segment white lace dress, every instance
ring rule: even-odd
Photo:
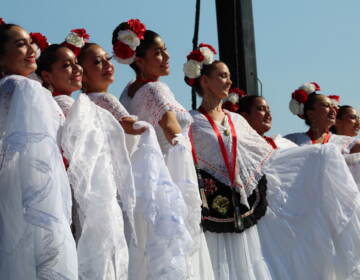
[[[65,119],[63,113],[52,97],[50,92],[42,87],[40,83],[23,77],[14,75],[0,79],[0,217],[0,279],[78,279],[78,268],[75,242],[70,231],[71,215],[71,195],[69,181],[63,164],[59,147],[57,142],[59,130]]]
[[[66,117],[69,113],[72,106],[74,102],[74,100],[71,96],[65,95],[57,95],[59,96],[54,96],[54,98],[57,103],[62,110],[65,116]]]
[[[215,275],[215,279],[221,280],[244,279],[248,280],[265,279],[272,279],[266,263],[263,256],[258,234],[257,226],[255,225],[246,230],[242,233],[221,233],[205,232],[207,243],[209,248]],[[270,145],[251,128],[245,119],[238,114],[229,113],[238,134],[237,151],[237,165],[238,169],[236,182],[241,196],[245,198],[251,194],[256,187],[258,181],[263,174],[262,170],[265,163],[271,155],[272,149]],[[194,121],[192,128],[193,140],[199,163],[199,168],[207,172],[221,182],[227,185],[231,185],[228,173],[219,146],[217,137],[211,125],[204,115],[196,111],[191,111]],[[229,130],[228,118],[225,117],[224,123],[217,123],[220,132],[227,150],[228,154],[231,154],[232,140],[231,134],[225,132]],[[247,201],[242,200],[242,203],[247,205]]]
[[[141,87],[132,98],[127,95],[127,86],[123,92],[120,100],[130,114],[136,115],[139,119],[146,121],[153,125],[162,151],[172,178],[180,189],[185,200],[188,210],[188,215],[185,221],[188,229],[194,241],[193,249],[188,260],[188,279],[214,279],[210,258],[205,238],[200,228],[201,212],[201,202],[198,189],[196,174],[191,154],[191,147],[188,135],[189,128],[192,122],[191,116],[176,100],[168,86],[161,82],[150,82]],[[182,136],[178,137],[178,143],[174,146],[168,142],[159,123],[163,115],[166,111],[171,111],[175,112],[177,120],[182,128]]]

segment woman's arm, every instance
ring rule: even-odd
[[[165,135],[165,136],[169,143],[173,144],[172,141],[177,135],[177,134],[181,133],[181,128],[176,118],[176,114],[172,111],[168,111],[163,114],[163,115],[160,121],[159,122],[160,127],[161,127]]]

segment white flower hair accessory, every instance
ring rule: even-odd
[[[316,92],[321,90],[319,85],[315,82],[307,82],[302,85],[296,90],[293,92],[291,96],[292,96],[289,104],[289,108],[291,112],[295,115],[299,116],[300,118],[304,118],[304,105],[307,101],[308,99],[308,95],[312,93],[316,93]]]
[[[88,41],[90,37],[86,32],[86,29],[83,28],[79,29],[75,29],[71,30],[69,34],[67,36],[64,43],[62,44],[72,50],[74,52],[75,56],[78,56],[80,54],[81,50],[81,49]]]
[[[116,59],[119,63],[126,64],[130,64],[134,62],[136,54],[136,48],[140,45],[140,41],[144,39],[144,33],[146,32],[146,28],[144,24],[138,19],[131,19],[126,22],[126,30],[120,30],[117,35],[117,39],[113,46],[113,51]]]
[[[49,48],[49,44],[46,37],[41,33],[33,33],[33,32],[29,34],[33,42],[36,46],[36,59],[38,59],[43,51],[45,51],[48,46]]]
[[[194,84],[196,78],[200,77],[201,75],[201,70],[203,66],[204,65],[208,65],[212,63],[213,63],[215,54],[216,54],[216,50],[210,45],[201,43],[197,49],[192,51],[187,57],[187,61],[188,62],[184,63],[183,69],[185,76],[186,83],[191,86]]]
[[[331,103],[334,107],[338,107],[340,102],[340,96],[336,95],[328,95],[329,99],[330,99]]]

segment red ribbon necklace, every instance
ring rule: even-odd
[[[311,130],[310,129],[307,133],[307,134],[310,138],[312,142],[312,144],[317,144],[316,141],[316,140]],[[331,134],[330,132],[327,132],[324,138],[322,143],[320,144],[324,144],[328,143],[330,138]]]
[[[264,139],[271,145],[273,149],[277,149],[278,148],[275,142],[271,137],[263,136]]]
[[[232,147],[231,151],[232,155],[232,162],[230,162],[228,153],[227,152],[223,139],[218,128],[216,124],[209,114],[201,107],[197,110],[205,116],[211,125],[218,139],[219,146],[228,172],[231,184],[233,185],[235,180],[236,158],[237,154],[236,150],[237,144],[237,136],[235,128],[230,116],[227,112],[224,112],[228,119],[231,131],[232,137]]]

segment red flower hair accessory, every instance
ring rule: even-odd
[[[0,25],[5,24],[6,24],[3,18],[0,18]]]
[[[185,74],[187,84],[191,86],[194,84],[196,78],[200,77],[201,75],[201,70],[203,66],[203,65],[207,65],[211,64],[214,60],[214,55],[216,54],[216,50],[210,45],[201,43],[197,49],[192,51],[187,57],[187,62],[183,65],[183,70]]]
[[[136,49],[140,44],[140,40],[144,40],[144,34],[146,30],[146,26],[138,19],[131,19],[126,23],[127,29],[119,31],[117,35],[117,41],[113,45],[113,51],[116,59],[119,63],[126,64],[132,64],[135,60]]]
[[[329,98],[333,106],[338,107],[340,102],[340,96],[336,95],[328,95]]]
[[[290,111],[295,115],[299,116],[300,118],[304,118],[304,105],[307,101],[308,99],[308,95],[312,93],[316,93],[316,92],[321,90],[320,85],[315,82],[307,82],[302,85],[296,90],[292,93],[291,98],[292,96],[289,106]]]
[[[75,29],[71,30],[69,34],[67,36],[64,43],[62,44],[72,50],[74,52],[75,56],[78,56],[80,53],[81,49],[88,41],[90,37],[86,32],[86,29],[82,28],[78,29]]]
[[[47,39],[43,34],[39,33],[31,33],[29,34],[32,39],[33,43],[35,43],[37,47],[36,54],[36,58],[37,60],[40,56],[41,52],[43,52],[48,46],[49,48],[49,44]]]
[[[247,94],[245,91],[241,90],[238,88],[233,88],[229,90],[229,94],[227,98],[224,101],[222,107],[232,112],[237,112],[239,109],[239,105],[238,105],[240,98],[247,95]]]

